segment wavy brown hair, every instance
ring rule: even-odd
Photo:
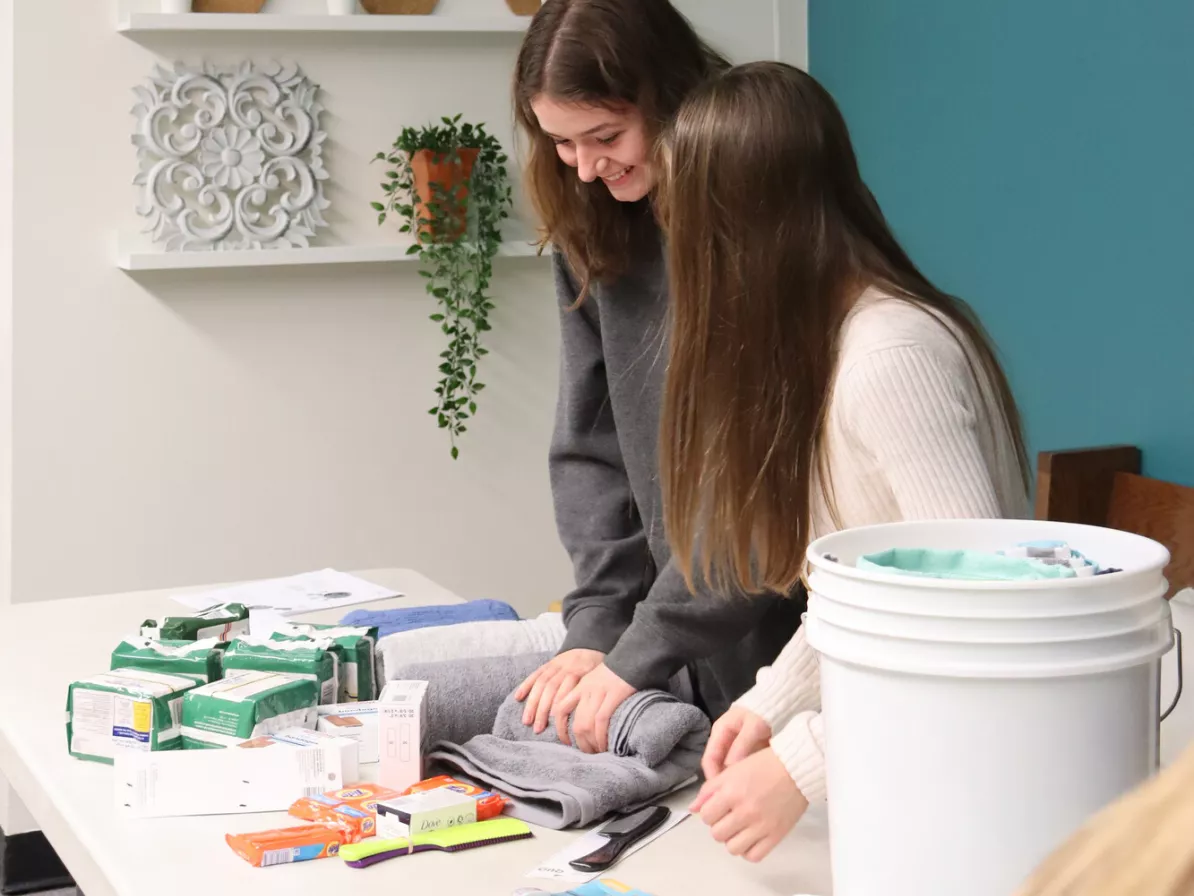
[[[838,337],[854,301],[868,285],[904,299],[944,320],[961,346],[976,379],[994,385],[1004,418],[989,423],[1010,429],[1026,483],[1028,466],[1018,413],[1008,382],[977,318],[963,302],[937,289],[916,267],[894,237],[874,197],[862,180],[845,122],[830,94],[809,75],[782,63],[754,63],[732,69],[692,92],[663,139],[663,171],[657,199],[668,242],[672,329],[661,429],[661,468],[666,525],[673,552],[692,584],[696,571],[719,589],[789,592],[802,577],[815,489],[823,487],[832,510],[832,482],[825,465],[824,432],[836,366]]]
[[[601,182],[585,183],[559,157],[553,141],[540,128],[530,103],[541,94],[562,101],[616,108],[632,105],[642,113],[650,139],[656,139],[691,89],[715,73],[728,69],[728,62],[699,38],[689,23],[668,0],[546,0],[532,20],[516,61],[514,85],[515,119],[530,143],[526,162],[526,179],[531,199],[543,223],[541,238],[561,249],[580,281],[582,299],[591,283],[611,280],[622,274],[641,247],[645,230],[655,226],[648,203],[619,203]]]

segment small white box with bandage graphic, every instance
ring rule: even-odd
[[[428,683],[424,681],[390,681],[385,686],[377,702],[378,720],[377,730],[379,762],[378,783],[395,790],[403,791],[423,779],[422,738],[426,728],[426,696]]]

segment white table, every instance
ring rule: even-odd
[[[432,853],[396,859],[365,870],[349,869],[335,858],[258,870],[248,865],[225,845],[223,834],[288,826],[297,822],[283,813],[127,821],[115,819],[110,767],[69,757],[65,740],[64,707],[69,682],[107,669],[112,648],[144,619],[183,611],[168,598],[175,590],[19,604],[0,609],[0,628],[5,644],[0,657],[0,772],[11,783],[87,896],[205,896],[254,893],[268,887],[292,896],[320,896],[364,887],[373,892],[475,896],[505,896],[518,887],[537,886],[552,893],[567,887],[523,877],[526,872],[578,834],[537,829],[534,839],[455,854]],[[767,861],[755,866],[727,855],[698,820],[690,819],[617,867],[610,875],[659,896],[782,896],[830,893],[825,815],[813,811]],[[393,569],[362,572],[361,576],[406,594],[392,605],[432,605],[458,602],[460,598],[414,571]],[[683,807],[693,796],[692,790],[675,795],[669,804]]]

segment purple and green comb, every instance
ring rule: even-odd
[[[408,838],[385,839],[373,838],[357,843],[342,845],[338,853],[348,866],[356,868],[368,867],[386,860],[415,853],[429,851],[457,852],[469,849],[530,838],[534,835],[526,824],[516,819],[502,817],[469,824],[456,826]]]

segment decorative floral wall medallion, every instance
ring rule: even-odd
[[[137,212],[148,219],[147,231],[168,250],[241,249],[306,247],[318,228],[327,226],[322,213],[328,206],[322,183],[328,178],[321,153],[327,134],[318,127],[322,107],[315,101],[319,88],[294,65],[271,64],[259,67],[247,61],[232,69],[176,63],[171,70],[158,65],[147,83],[134,89],[138,101],[132,112],[137,120],[134,139],[140,168],[134,181],[141,189]]]

